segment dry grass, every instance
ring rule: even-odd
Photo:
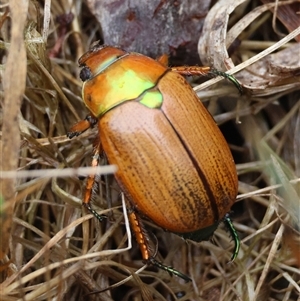
[[[119,191],[111,177],[102,176],[99,197],[94,203],[101,213],[108,213],[109,219],[101,224],[81,209],[81,199],[84,183],[79,176],[89,172],[77,168],[89,165],[93,139],[97,133],[93,130],[71,140],[66,137],[67,130],[87,113],[81,98],[81,85],[77,61],[100,31],[85,8],[81,11],[81,1],[45,1],[50,7],[28,0],[11,0],[8,5],[2,4],[1,9],[1,92],[1,205],[0,300],[243,300],[300,300],[300,244],[299,240],[300,198],[300,26],[288,34],[276,19],[278,8],[275,3],[262,5],[253,1],[251,7],[240,1],[219,1],[206,18],[206,24],[199,43],[201,61],[222,70],[231,69],[244,87],[245,94],[241,97],[234,88],[222,82],[213,86],[219,79],[211,79],[195,89],[203,101],[209,101],[208,107],[224,131],[236,160],[239,177],[239,196],[233,210],[233,219],[242,241],[240,254],[234,263],[228,264],[233,244],[223,228],[218,229],[212,242],[186,243],[176,236],[149,225],[159,240],[160,260],[193,277],[193,283],[187,283],[162,271],[144,267],[134,240],[131,248],[129,228],[124,219]],[[54,18],[71,11],[75,17],[64,35]],[[229,58],[226,50],[238,36],[241,43]],[[113,171],[103,168],[99,169],[104,175]],[[105,291],[94,295],[88,293],[101,290]],[[112,200],[112,208],[107,205],[107,199]],[[3,173],[15,170],[19,173]]]

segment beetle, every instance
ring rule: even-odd
[[[178,67],[168,68],[165,56],[157,60],[137,53],[129,53],[120,48],[103,45],[97,42],[78,60],[81,68],[80,77],[83,81],[82,98],[90,113],[86,118],[73,126],[67,134],[69,138],[79,135],[90,127],[98,126],[98,136],[94,145],[92,166],[98,166],[100,154],[104,151],[109,163],[119,166],[115,177],[126,198],[129,220],[140,248],[144,261],[189,281],[189,277],[176,270],[157,261],[149,245],[149,239],[141,217],[146,218],[165,230],[197,242],[209,239],[222,220],[227,226],[235,243],[232,261],[237,256],[240,246],[238,237],[228,214],[236,199],[238,186],[237,173],[231,152],[216,123],[182,75],[206,74],[221,75],[228,78],[241,90],[240,86],[235,78],[209,67]],[[92,208],[91,201],[94,192],[95,176],[91,175],[88,179],[82,204],[101,221],[103,217]]]

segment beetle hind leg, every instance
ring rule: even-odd
[[[151,257],[150,257],[147,263],[149,263],[167,272],[172,276],[173,275],[175,275],[183,279],[187,282],[191,281],[193,280],[184,274],[178,271],[172,267],[171,266],[167,266],[156,260],[155,258]]]
[[[143,257],[143,261],[147,264],[155,266],[167,272],[171,275],[175,275],[187,281],[192,281],[189,277],[178,271],[172,267],[165,265],[155,259],[156,251],[151,256],[151,248],[149,242],[149,237],[147,232],[143,225],[142,221],[132,206],[128,205],[128,216],[131,227],[133,232],[135,233],[136,239]]]
[[[230,217],[229,213],[227,213],[224,218],[223,221],[225,225],[229,231],[229,232],[231,236],[234,241],[235,246],[232,255],[230,262],[231,260],[231,262],[235,260],[239,252],[240,246],[240,240],[236,230],[230,218]]]

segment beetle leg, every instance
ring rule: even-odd
[[[148,261],[148,263],[150,263],[155,266],[156,266],[161,269],[166,271],[167,272],[172,276],[173,275],[175,275],[183,279],[187,282],[191,281],[193,280],[184,274],[180,272],[173,268],[174,267],[164,265],[160,262],[155,259],[156,258],[150,257]]]
[[[162,65],[167,67],[168,65],[168,55],[166,54],[161,55],[158,59],[157,57],[157,60],[158,62],[162,64]]]
[[[174,67],[170,67],[171,71],[178,73],[181,75],[186,76],[197,76],[210,74],[212,69],[209,67],[190,66],[176,66]]]
[[[240,246],[240,240],[236,230],[230,218],[230,217],[229,213],[227,213],[224,218],[224,223],[229,231],[232,238],[234,240],[235,246],[232,256],[230,262],[231,260],[231,262],[235,260],[239,252]]]
[[[189,66],[188,66],[181,66],[177,67],[170,67],[171,71],[178,73],[184,76],[193,76],[198,75],[196,76],[206,75],[221,76],[229,80],[234,84],[241,94],[243,93],[242,87],[235,77],[224,72],[214,69],[210,67]]]
[[[141,220],[134,210],[133,207],[128,206],[128,216],[131,227],[134,233],[141,252],[142,254],[143,260],[147,262],[151,256],[150,257],[150,253],[149,238],[147,232],[144,227]]]
[[[233,83],[238,90],[241,95],[243,94],[243,90],[241,85],[236,78],[232,75],[230,75],[226,73],[215,69],[211,69],[210,74],[212,74],[216,76],[221,76],[226,79],[227,79]]]
[[[102,221],[107,216],[98,214],[91,206],[91,201],[93,197],[97,191],[97,186],[98,182],[96,173],[92,175],[89,175],[87,180],[84,197],[83,200],[83,206],[87,208],[99,221]],[[91,165],[92,167],[96,167],[99,165],[100,155],[102,149],[100,139],[97,137],[94,143],[92,160]]]
[[[99,120],[91,115],[87,115],[85,119],[82,120],[77,123],[72,127],[71,128],[67,134],[67,137],[71,139],[72,138],[76,136],[78,136],[90,128],[92,128],[97,122]]]
[[[137,242],[140,248],[140,250],[142,254],[143,260],[145,263],[153,265],[163,270],[168,272],[171,275],[175,275],[185,280],[186,281],[191,281],[191,279],[187,276],[178,271],[172,267],[168,266],[165,265],[155,259],[153,255],[149,254],[151,253],[149,242],[149,237],[147,232],[143,225],[142,221],[141,220],[136,212],[132,206],[128,206],[128,216],[130,224],[132,229],[135,234]]]
[[[83,206],[87,208],[100,222],[107,216],[98,214],[91,206],[91,201],[93,197],[97,190],[97,174],[92,174],[94,175],[89,175],[87,180],[83,202]],[[98,121],[94,116],[90,114],[91,115],[87,115],[85,119],[78,122],[71,128],[67,134],[67,137],[71,139],[72,138],[81,134],[85,131],[94,126]],[[96,138],[93,148],[93,153],[91,165],[93,167],[97,167],[99,164],[101,149],[101,143],[99,138]]]

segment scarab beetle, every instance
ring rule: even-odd
[[[83,81],[82,97],[91,114],[71,128],[67,137],[71,138],[78,135],[87,129],[97,124],[100,133],[94,148],[93,167],[99,163],[99,154],[104,151],[110,164],[119,166],[115,177],[128,202],[128,212],[131,226],[136,235],[144,261],[190,281],[187,276],[172,268],[164,265],[156,260],[149,247],[147,233],[139,216],[143,216],[167,231],[173,232],[187,239],[198,241],[210,238],[220,222],[224,221],[235,241],[235,248],[232,259],[236,258],[239,248],[239,239],[227,214],[235,201],[238,187],[237,173],[229,147],[215,122],[182,75],[201,74],[227,75],[207,67],[189,67],[167,68],[164,58],[155,60],[137,53],[129,53],[119,48],[101,45],[97,42],[78,61],[82,68],[80,76]],[[91,175],[88,179],[83,205],[99,219],[103,219],[90,205],[95,177]],[[228,77],[239,89],[240,87],[234,77]]]

